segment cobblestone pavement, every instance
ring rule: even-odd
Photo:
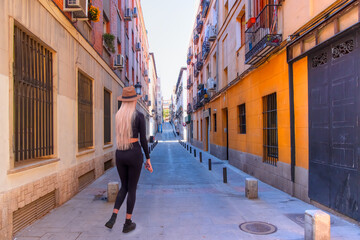
[[[37,222],[18,233],[15,239],[20,240],[103,240],[138,239],[195,240],[210,239],[217,240],[250,239],[273,240],[278,239],[297,240],[304,239],[303,214],[305,210],[316,208],[276,189],[259,181],[259,199],[251,200],[245,199],[244,188],[245,177],[250,177],[227,163],[203,152],[203,159],[212,158],[213,164],[212,172],[207,169],[207,160],[202,163],[179,144],[170,125],[166,122],[163,134],[155,136],[160,142],[151,154],[151,158],[154,169],[152,175],[143,169],[139,183],[133,219],[137,224],[136,230],[126,234],[122,233],[122,227],[125,217],[125,205],[120,209],[117,222],[111,231],[103,226],[110,216],[114,205],[105,201],[107,183],[111,181],[120,181],[115,168],[109,170],[101,177],[70,200]],[[360,227],[331,214],[331,240],[350,239],[360,239]],[[257,235],[246,233],[239,229],[240,224],[249,221],[258,221],[270,223],[277,227],[277,232],[267,235]],[[222,168],[227,166],[228,174],[228,184],[222,183]]]

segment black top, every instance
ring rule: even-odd
[[[149,154],[148,145],[146,137],[146,124],[144,115],[141,112],[137,111],[136,110],[136,114],[134,123],[132,127],[133,135],[132,133],[132,138],[138,138],[139,133],[140,135],[140,142],[146,157],[146,159],[148,159],[150,158]]]

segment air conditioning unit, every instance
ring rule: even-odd
[[[140,51],[141,49],[141,44],[142,43],[138,42],[136,44],[136,51]]]
[[[148,95],[145,95],[144,100],[147,101],[148,101]]]
[[[115,56],[114,61],[114,68],[118,68],[123,69],[125,65],[125,59],[123,55],[119,54]]]
[[[144,71],[144,76],[148,76],[148,70],[146,68]]]
[[[138,16],[138,11],[136,7],[134,7],[132,16],[133,18],[137,18]]]
[[[216,30],[215,26],[210,25],[208,31],[209,36],[208,34],[208,40],[211,41],[215,41],[217,36]]]
[[[124,18],[125,21],[131,21],[132,19],[132,12],[130,8],[126,8]]]
[[[82,10],[82,9],[81,5],[84,4],[84,1],[87,5],[87,0],[65,0],[64,2],[64,6],[63,10],[66,12],[78,11]]]
[[[80,4],[74,4],[73,6],[79,6],[79,8],[77,7],[75,11],[72,11],[72,17],[73,19],[82,20],[88,20],[88,1],[86,0],[76,0],[78,1],[70,0],[66,1],[69,2],[77,2]]]
[[[215,78],[209,78],[207,81],[207,89],[210,90],[215,90],[216,88],[216,83],[214,79]]]

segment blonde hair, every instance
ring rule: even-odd
[[[130,149],[131,146],[130,139],[132,136],[132,126],[135,119],[136,113],[136,105],[137,101],[126,102],[124,101],[116,114],[115,119],[116,131],[117,149],[120,150],[125,150]]]

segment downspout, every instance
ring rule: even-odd
[[[294,105],[294,96],[293,75],[293,63],[288,61],[289,86],[289,92],[290,122],[290,131],[291,151],[291,181],[295,184],[295,168],[296,164],[295,151],[295,126]],[[287,56],[289,56],[289,47],[287,50]],[[293,195],[294,193],[294,184],[293,185]]]

